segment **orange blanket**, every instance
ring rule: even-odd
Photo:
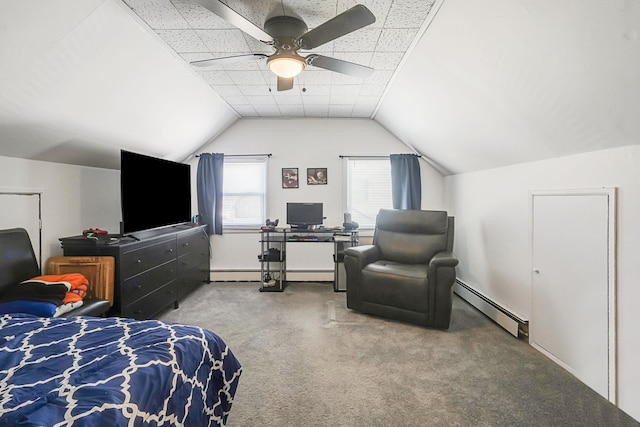
[[[34,281],[55,282],[68,284],[68,290],[63,301],[64,304],[74,302],[82,301],[87,292],[89,283],[85,276],[79,273],[67,273],[69,274],[53,275],[46,275],[35,277],[30,280]]]

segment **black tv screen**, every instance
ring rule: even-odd
[[[323,224],[323,203],[318,203],[287,202],[287,223],[293,227],[298,228],[307,228],[308,226],[319,225]]]
[[[161,159],[127,151],[121,149],[121,187],[122,231],[125,234],[191,221],[191,178],[190,165]]]

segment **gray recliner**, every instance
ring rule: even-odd
[[[456,275],[455,270],[458,260],[453,253],[454,218],[448,216],[447,211],[405,210],[382,209],[378,214],[372,244],[345,248],[344,258],[347,280],[347,307],[365,313],[442,329],[449,329],[452,308],[452,288]]]

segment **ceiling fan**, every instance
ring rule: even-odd
[[[219,0],[196,0],[204,7],[254,38],[273,47],[275,51],[272,55],[260,54],[249,54],[189,62],[193,65],[202,67],[229,62],[260,60],[266,58],[269,69],[277,75],[277,91],[292,90],[294,78],[308,65],[364,79],[370,76],[374,69],[362,65],[317,54],[310,54],[304,57],[299,54],[298,50],[310,50],[376,22],[375,17],[370,10],[360,3],[309,31],[305,22],[295,16],[276,16],[268,19],[264,25],[264,31]]]

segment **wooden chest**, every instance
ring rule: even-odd
[[[87,279],[89,283],[87,298],[108,299],[110,306],[113,306],[114,300],[114,280],[115,262],[114,257],[108,256],[56,256],[48,259],[47,266],[47,274],[54,275],[77,273],[83,274]]]

